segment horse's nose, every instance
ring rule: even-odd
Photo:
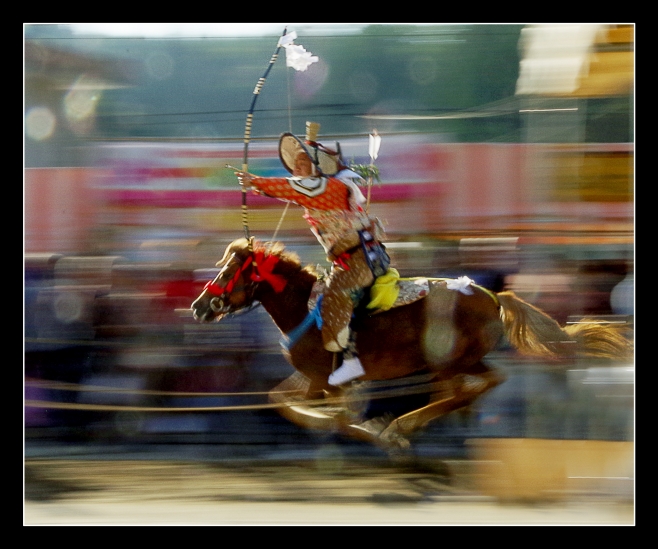
[[[198,321],[202,315],[199,314],[200,304],[200,298],[198,298],[191,304],[190,309],[192,310],[194,318]]]

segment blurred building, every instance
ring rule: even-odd
[[[524,122],[524,140],[528,143],[563,143],[543,152],[540,169],[554,174],[554,185],[547,187],[546,198],[568,202],[610,202],[632,200],[634,184],[634,85],[635,77],[634,26],[601,24],[544,24],[528,26],[522,30],[520,44],[523,53],[516,93],[519,99]],[[616,146],[603,147],[605,142]],[[620,147],[623,142],[629,146]]]
[[[100,206],[95,200],[92,185],[93,178],[89,170],[89,144],[87,138],[94,130],[98,114],[97,106],[104,91],[119,86],[128,86],[134,83],[134,66],[119,60],[54,48],[37,41],[24,41],[24,48],[24,169],[25,252],[34,252],[58,250],[62,252],[77,252],[85,249],[87,239],[96,222],[96,214]]]
[[[88,160],[85,153],[85,138],[93,133],[99,113],[97,109],[103,93],[110,89],[135,85],[137,76],[135,63],[103,55],[94,55],[71,49],[53,47],[38,40],[25,40],[24,47],[25,166],[30,168],[37,167],[66,167],[86,165]]]
[[[584,98],[634,94],[634,24],[571,24],[545,24],[529,25],[521,31],[520,47],[523,53],[516,93],[522,95],[540,95],[558,97],[577,97]]]

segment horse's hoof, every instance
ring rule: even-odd
[[[393,435],[384,438],[380,437],[380,440],[384,441],[384,446],[390,453],[394,453],[408,450],[411,445],[410,441],[401,435],[397,434],[391,434]]]
[[[461,387],[462,391],[465,391],[471,393],[481,393],[485,391],[489,386],[489,382],[481,377],[479,376],[464,374],[462,377],[462,382]]]
[[[504,381],[504,378],[494,373],[495,374],[481,374],[477,375],[465,374],[458,375],[459,383],[459,390],[462,394],[479,395],[484,393],[495,387]]]
[[[352,424],[352,427],[363,431],[369,434],[374,438],[379,438],[381,434],[387,427],[391,423],[391,419],[383,416],[380,416],[364,421],[358,424]]]
[[[397,429],[391,427],[394,423],[391,414],[370,419],[357,424],[353,423],[348,426],[348,435],[367,441],[376,445],[388,452],[407,450],[410,446],[410,442],[397,431]]]
[[[379,439],[385,446],[393,449],[406,450],[410,447],[410,441],[398,432],[396,421],[392,421],[379,435]]]

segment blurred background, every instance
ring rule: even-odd
[[[279,354],[277,330],[265,312],[258,309],[209,327],[195,322],[188,311],[229,242],[243,235],[240,189],[229,165],[242,166],[244,125],[255,84],[263,74],[285,25],[121,25],[25,24],[24,29],[24,291],[25,455],[91,451],[97,444],[169,449],[205,457],[313,455],[327,443],[326,435],[302,432],[270,410],[230,408],[266,403],[266,392],[293,372]],[[508,288],[564,324],[587,317],[634,326],[634,24],[422,24],[299,24],[287,26],[319,61],[300,73],[286,67],[283,58],[273,66],[255,107],[248,170],[263,176],[287,175],[278,158],[278,136],[286,130],[303,136],[307,119],[321,123],[320,141],[330,146],[339,141],[346,161],[368,164],[368,135],[376,129],[383,141],[376,163],[382,178],[372,189],[371,211],[384,222],[393,263],[404,276],[468,276],[496,292]],[[596,489],[630,494],[633,486],[634,364],[575,362],[559,367],[521,359],[502,346],[490,359],[509,379],[481,400],[473,414],[446,417],[417,437],[416,453],[441,458],[472,459],[473,440],[587,440],[622,443],[632,451],[619,470],[598,476],[623,480]],[[280,201],[248,196],[250,234],[265,241],[275,234],[307,262],[329,266],[296,206],[284,213]],[[340,452],[356,455],[379,455],[377,450],[341,439]],[[165,411],[180,406],[192,409],[184,414]]]

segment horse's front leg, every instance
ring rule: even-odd
[[[338,424],[335,411],[330,408],[331,402],[321,386],[316,386],[305,376],[299,372],[295,372],[268,393],[270,404],[275,405],[277,412],[289,421],[305,429],[332,431],[337,430]],[[340,409],[341,399],[337,396],[335,405]],[[327,406],[323,405],[324,401],[327,401]]]

